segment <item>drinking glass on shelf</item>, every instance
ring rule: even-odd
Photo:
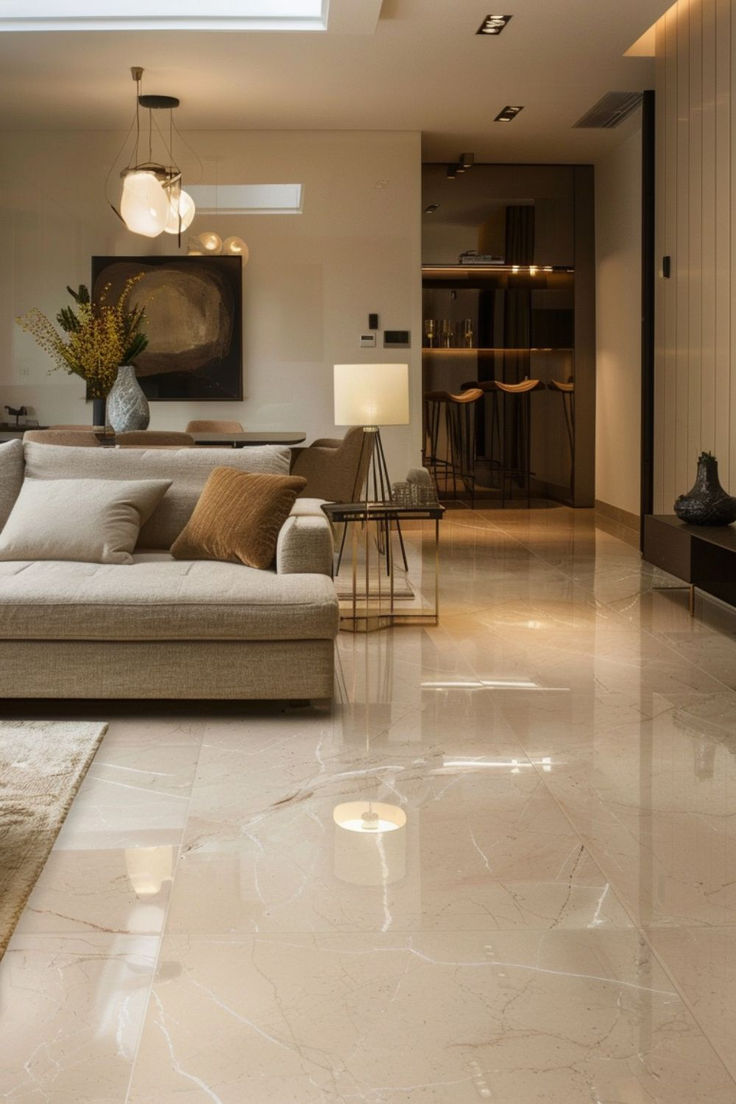
[[[426,318],[424,321],[424,328],[425,346],[429,348],[434,347],[435,333],[435,318]]]
[[[453,326],[451,321],[447,319],[442,319],[440,325],[441,343],[443,347],[448,348],[452,347],[453,341]]]
[[[473,348],[473,324],[471,318],[465,318],[463,325],[463,346],[467,348]]]

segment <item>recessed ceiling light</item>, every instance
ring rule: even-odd
[[[424,213],[428,215],[434,213],[438,208],[440,204],[434,203],[429,203],[424,209]]]
[[[523,109],[523,105],[507,105],[497,115],[493,121],[512,121]]]
[[[448,179],[455,179],[458,172],[459,165],[455,163],[447,165],[446,175]]]
[[[512,17],[511,15],[491,15],[486,16],[476,32],[479,35],[497,35],[501,33]]]
[[[470,169],[474,163],[474,153],[470,152],[465,153],[461,153],[459,159],[459,164],[462,168],[464,170]]]

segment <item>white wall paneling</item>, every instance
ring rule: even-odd
[[[641,411],[641,246],[642,182],[641,131],[637,130],[596,165],[596,351],[597,371],[596,392],[595,497],[598,501],[633,514],[639,514]]]
[[[672,278],[657,280],[655,379],[655,512],[671,513],[674,498],[692,485],[698,452],[709,449],[717,456],[723,486],[736,490],[736,415],[732,365],[736,364],[736,220],[732,216],[736,148],[733,133],[736,116],[736,70],[734,66],[735,0],[681,0],[658,21],[656,35],[657,153],[657,258],[672,255]]]

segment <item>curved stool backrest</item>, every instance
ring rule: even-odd
[[[471,492],[471,505],[474,506],[475,488],[476,435],[475,430],[475,407],[485,393],[479,388],[473,388],[457,393],[441,390],[426,392],[424,396],[425,422],[425,446],[423,463],[431,471],[439,491],[439,475],[444,475],[444,493],[448,494],[452,482],[452,494],[457,496],[458,484]],[[445,432],[441,441],[441,430]]]

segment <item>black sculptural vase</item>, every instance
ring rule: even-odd
[[[105,426],[106,422],[106,406],[107,402],[106,398],[92,398],[92,426]]]
[[[689,524],[709,526],[726,525],[736,521],[736,499],[730,495],[721,487],[718,476],[718,467],[716,458],[709,453],[703,452],[699,456],[695,483],[688,493],[677,498],[674,504],[674,511],[678,518]]]

